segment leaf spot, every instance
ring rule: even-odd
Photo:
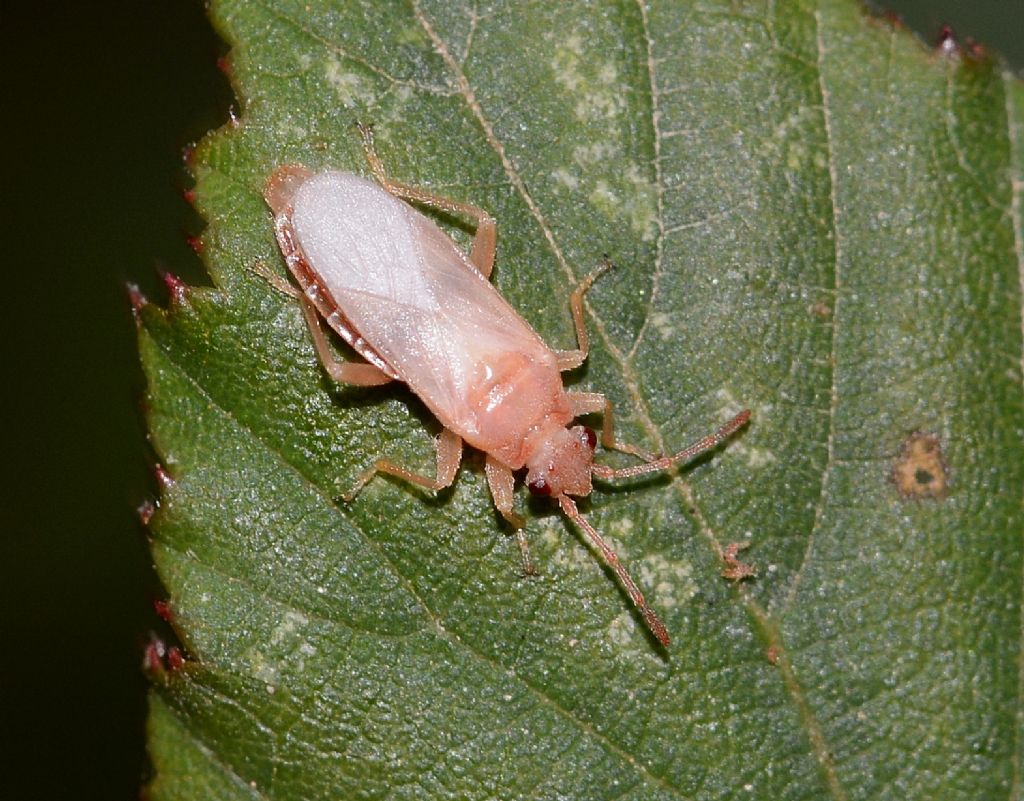
[[[810,308],[811,313],[821,320],[828,320],[832,315],[832,309],[826,302],[818,301],[813,304]]]
[[[948,493],[948,471],[939,438],[933,434],[918,431],[911,434],[903,443],[892,468],[892,479],[903,499],[920,499],[924,498],[943,499]]]

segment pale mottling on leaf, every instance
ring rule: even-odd
[[[269,640],[272,645],[279,646],[286,643],[291,644],[301,629],[309,624],[309,618],[300,612],[293,610],[287,610],[284,614],[282,621],[275,627],[271,633]]]
[[[541,547],[537,549],[539,555],[543,554],[544,561],[554,569],[572,571],[582,571],[594,565],[594,556],[558,518],[553,518],[550,523],[546,523],[535,532],[528,527],[526,537],[530,540],[539,539]]]
[[[430,48],[431,44],[429,38],[425,33],[421,25],[404,25],[395,30],[395,43],[401,45],[411,45],[426,49]]]
[[[546,547],[552,549],[549,558],[550,562],[553,566],[562,570],[577,571],[585,571],[589,569],[599,569],[596,556],[569,531],[565,527],[555,528],[544,527],[542,534]]]
[[[602,179],[597,180],[588,196],[591,205],[608,219],[627,219],[631,229],[641,241],[651,241],[657,230],[657,213],[655,189],[652,183],[642,175],[636,165],[630,165],[625,171],[626,186],[616,189],[608,182]]]
[[[610,61],[596,64],[588,63],[585,73],[581,67],[582,58],[586,52],[583,37],[579,34],[573,33],[558,42],[549,65],[556,84],[569,94],[575,117],[582,122],[605,121],[616,121],[626,109],[625,96],[632,87],[620,85],[617,65]],[[608,129],[608,136],[617,135],[617,128],[613,126]]]
[[[254,646],[244,653],[244,659],[248,662],[250,672],[254,678],[264,683],[268,689],[277,686],[280,680],[280,669],[277,663],[269,659],[262,650]]]
[[[652,241],[658,229],[656,187],[647,175],[635,164],[630,164],[626,170],[625,176],[629,184],[627,188],[627,195],[623,204],[623,209],[629,220],[632,230],[643,242]]]
[[[603,640],[624,658],[640,666],[644,670],[657,672],[663,669],[663,664],[657,652],[651,647],[649,633],[633,611],[624,610],[611,620],[604,630]],[[625,695],[635,698],[635,690],[626,687]]]
[[[650,601],[656,608],[672,609],[685,604],[698,592],[699,588],[694,572],[693,566],[688,560],[672,560],[660,554],[653,554],[644,557],[638,564],[638,579],[643,586],[650,588]]]
[[[573,192],[579,189],[579,178],[564,168],[559,168],[551,173],[552,177],[558,184]]]
[[[808,156],[808,148],[802,143],[798,141],[791,141],[787,143],[786,152],[786,163],[788,168],[792,171],[798,171],[806,164]],[[824,166],[823,159],[818,166]]]
[[[346,70],[342,62],[336,56],[332,56],[327,59],[325,70],[325,77],[340,101],[346,108],[352,108],[372,102],[376,95],[363,76],[357,73]]]
[[[635,525],[632,517],[622,517],[609,521],[606,525],[607,529],[611,534],[619,536],[629,536],[633,531]]]
[[[779,461],[771,450],[748,444],[739,439],[730,450],[731,455],[744,460],[748,467],[754,470],[760,469]]]
[[[564,89],[574,93],[587,84],[579,70],[580,57],[583,52],[583,41],[581,36],[577,34],[571,34],[563,39],[557,47],[549,65],[556,83]]]
[[[609,642],[615,647],[627,651],[636,650],[638,646],[645,645],[643,634],[639,629],[634,615],[628,611],[623,611],[612,620],[607,629],[606,635]]]
[[[415,98],[415,92],[413,88],[407,85],[401,84],[393,87],[389,93],[383,97],[380,105],[382,110],[380,119],[382,124],[378,127],[382,130],[390,128],[392,124],[399,124],[404,120],[409,103]]]
[[[621,93],[621,87],[608,86],[599,90],[584,92],[576,101],[574,107],[574,113],[577,119],[584,123],[595,120],[613,120],[619,117],[626,108],[625,99]]]
[[[665,312],[654,312],[650,318],[650,322],[654,327],[658,334],[662,339],[669,340],[673,338],[676,332],[676,328],[673,321],[673,315]]]
[[[308,128],[291,119],[281,125],[282,134],[295,141],[301,141],[308,137],[309,133]]]
[[[608,141],[573,146],[572,154],[573,161],[585,169],[597,167],[606,162],[616,160],[620,153],[619,146]]]
[[[741,404],[732,390],[726,387],[721,387],[713,393],[718,402],[716,412],[718,419],[724,423],[733,417],[744,408],[753,408],[753,420],[763,422],[771,413],[773,406],[770,402],[751,403]]]

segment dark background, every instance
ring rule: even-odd
[[[3,374],[10,383],[2,395],[3,466],[0,529],[0,799],[135,799],[145,772],[144,730],[146,682],[139,666],[150,632],[167,633],[150,606],[160,594],[135,509],[155,490],[139,404],[144,388],[124,285],[131,280],[152,300],[166,301],[158,269],[172,270],[190,283],[207,283],[202,265],[185,240],[203,227],[180,193],[190,184],[182,160],[183,148],[226,120],[234,96],[215,62],[225,52],[197,0],[124,0],[100,3],[30,3],[0,12],[2,92],[4,271]],[[1001,52],[1020,70],[1024,65],[1024,0],[891,0],[890,6],[930,43],[945,23]]]

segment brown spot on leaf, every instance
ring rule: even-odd
[[[893,466],[892,479],[902,497],[906,499],[943,498],[948,494],[948,471],[939,438],[933,434],[918,431],[911,434],[903,443]]]
[[[810,309],[813,314],[820,319],[825,320],[829,319],[832,314],[832,310],[830,306],[824,302],[818,301],[811,306]]]

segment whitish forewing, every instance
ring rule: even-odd
[[[470,400],[472,384],[509,353],[521,353],[532,361],[555,362],[543,341],[468,260],[465,255],[435,223],[372,182],[349,173],[324,172],[307,179],[293,197],[292,225],[297,243],[350,324],[430,408],[442,423],[472,442],[479,428]]]

